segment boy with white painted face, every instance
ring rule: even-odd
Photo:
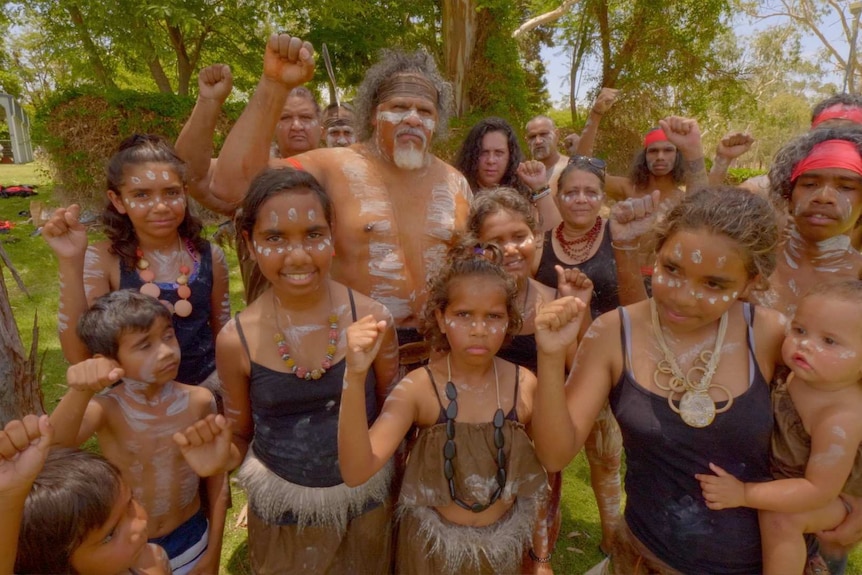
[[[862,257],[851,244],[851,235],[858,226],[862,212],[862,128],[832,128],[814,130],[794,139],[778,152],[769,173],[772,199],[778,204],[787,207],[789,215],[784,242],[779,248],[777,267],[769,278],[770,290],[754,293],[758,303],[776,309],[789,317],[793,316],[800,296],[818,284],[858,278],[862,267]]]
[[[782,346],[782,359],[794,373],[773,391],[772,402],[775,425],[772,441],[771,466],[776,482],[743,483],[717,465],[709,464],[713,474],[697,474],[709,509],[716,510],[744,507],[759,509],[764,571],[767,575],[800,572],[807,558],[804,534],[834,528],[843,522],[852,506],[838,496],[844,493],[857,497],[862,496],[862,461],[859,457],[862,428],[862,333],[857,320],[862,308],[862,280],[822,284],[802,298]]]
[[[94,435],[104,456],[119,468],[135,499],[143,505],[149,516],[148,534],[152,542],[166,548],[174,574],[218,572],[226,506],[226,482],[223,474],[205,480],[210,508],[204,513],[199,494],[200,478],[187,464],[172,437],[174,433],[217,411],[212,392],[202,387],[180,384],[175,381],[180,361],[180,351],[168,310],[156,299],[133,290],[119,290],[99,298],[80,320],[77,332],[94,356],[69,368],[67,375],[69,390],[51,416],[55,432],[54,443],[75,448]]]

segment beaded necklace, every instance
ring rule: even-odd
[[[584,261],[589,255],[602,229],[602,221],[600,216],[597,216],[594,225],[583,235],[572,240],[567,240],[563,234],[564,224],[562,221],[555,229],[554,234],[564,253],[574,261],[579,263]]]
[[[497,409],[493,417],[494,437],[494,443],[497,450],[497,471],[495,475],[498,486],[490,498],[487,504],[478,503],[468,504],[457,496],[455,488],[454,473],[454,460],[456,456],[455,431],[455,419],[458,413],[457,390],[451,378],[451,354],[446,357],[448,374],[445,393],[450,402],[445,411],[447,440],[443,448],[444,462],[444,475],[447,480],[451,499],[460,507],[475,513],[479,513],[487,509],[497,501],[501,496],[507,481],[506,466],[506,458],[504,450],[505,442],[503,431],[505,416],[500,403],[499,380],[495,361],[493,361],[497,400]]]
[[[289,373],[301,379],[308,380],[318,380],[331,368],[333,359],[337,349],[338,329],[338,315],[333,309],[328,318],[329,324],[328,343],[325,357],[322,361],[320,368],[311,369],[297,365],[295,360],[290,356],[288,346],[280,322],[281,307],[274,292],[272,292],[273,300],[273,306],[277,331],[274,338],[280,357],[287,367]]]

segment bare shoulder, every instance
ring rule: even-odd
[[[779,347],[785,336],[786,327],[789,321],[787,317],[777,310],[762,306],[755,306],[754,326],[756,343],[760,345],[762,341],[764,345],[773,345],[777,342]]]
[[[472,199],[472,193],[469,184],[463,174],[453,166],[434,156],[434,161],[446,176],[450,188],[459,195],[463,195],[467,197],[468,200]]]
[[[398,409],[409,409],[413,411],[414,420],[420,427],[426,427],[435,424],[439,411],[439,395],[425,368],[420,368],[410,372],[398,382],[387,397],[384,408],[398,406]]]
[[[518,385],[517,412],[519,421],[526,425],[531,421],[533,406],[537,385],[537,378],[535,374],[528,369],[522,367],[516,370],[518,374]]]
[[[543,302],[550,302],[557,298],[557,293],[555,289],[531,278],[530,283],[531,289],[533,289],[536,295],[536,298]]]
[[[211,253],[213,261],[218,262],[225,262],[225,254],[223,250],[215,241],[209,242],[210,248]]]
[[[214,397],[212,393],[209,389],[203,387],[176,383],[182,391],[188,394],[189,398],[189,409],[196,420],[215,412],[214,409]]]

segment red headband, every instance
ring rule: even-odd
[[[645,134],[643,148],[647,148],[648,146],[657,142],[668,141],[668,139],[666,135],[661,128],[656,128]]]
[[[796,164],[791,175],[791,183],[804,173],[812,170],[824,168],[835,168],[846,169],[862,175],[862,158],[856,145],[849,141],[840,139],[824,141],[815,145],[807,157]]]
[[[843,104],[839,103],[829,107],[822,111],[812,122],[811,128],[813,128],[826,121],[836,119],[852,121],[857,124],[862,124],[862,110],[858,106]]]

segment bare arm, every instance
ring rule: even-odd
[[[79,205],[72,205],[67,208],[58,208],[44,227],[42,235],[55,254],[58,260],[60,292],[58,318],[58,334],[65,358],[71,363],[77,363],[90,357],[89,351],[77,334],[76,328],[79,318],[88,310],[90,301],[110,291],[109,275],[100,256],[100,250],[94,246],[89,247],[86,229],[79,221],[80,209]]]
[[[600,92],[592,108],[581,135],[576,151],[577,155],[592,156],[594,152],[595,141],[598,131],[598,127],[602,117],[610,108],[616,100],[619,90],[603,87]]]
[[[67,381],[69,389],[51,415],[50,422],[55,431],[54,442],[65,447],[77,447],[102,427],[104,423],[104,411],[102,405],[93,399],[94,394],[114,384],[123,377],[124,372],[116,361],[106,358],[97,356],[69,367],[67,371]]]
[[[370,430],[367,423],[365,405],[364,384],[367,371],[381,347],[386,324],[368,315],[350,326],[347,331],[347,350],[345,375],[339,416],[338,439],[339,464],[343,480],[349,487],[362,484],[380,470],[392,456],[403,438],[416,418],[416,408],[405,379],[395,387],[386,400],[380,415]]]
[[[696,120],[677,116],[671,116],[658,122],[670,142],[676,146],[678,151],[682,154],[685,168],[686,191],[694,191],[708,185],[709,181],[706,172],[700,132]]]
[[[225,413],[228,425],[232,432],[232,444],[228,454],[221,458],[221,471],[229,471],[239,466],[245,457],[254,432],[249,391],[250,366],[247,354],[240,341],[235,322],[233,319],[220,333],[216,342],[216,362],[218,373],[224,388]]]
[[[647,296],[640,270],[640,240],[653,229],[657,215],[660,192],[654,190],[651,195],[638,198],[632,198],[615,204],[612,208],[609,223],[614,256],[617,267],[618,297],[621,305],[628,305],[644,300]]]
[[[21,420],[14,420],[8,423],[0,433],[0,518],[0,575],[11,575],[14,570],[20,527],[26,500],[33,483],[44,464],[52,439],[52,429],[46,416],[27,415]]]
[[[804,477],[783,479],[759,483],[743,483],[717,466],[710,464],[711,469],[716,475],[700,474],[696,476],[701,484],[708,507],[712,509],[723,509],[743,506],[758,509],[789,513],[809,512],[822,507],[838,497],[851,471],[862,435],[862,427],[858,423],[858,415],[836,405],[832,410],[841,412],[824,417],[811,430],[811,450]]]
[[[238,204],[246,194],[251,179],[267,166],[271,141],[285,101],[291,89],[310,80],[314,71],[313,48],[309,43],[285,34],[273,34],[268,41],[264,58],[263,74],[252,97],[243,113],[229,134],[219,156],[212,182],[212,193],[219,199],[230,204]]]
[[[709,173],[709,185],[720,185],[725,183],[728,169],[735,159],[748,151],[755,140],[749,134],[740,132],[735,132],[727,135],[719,141],[712,167]]]
[[[223,103],[229,95],[232,88],[232,76],[229,66],[222,64],[214,64],[201,70],[198,79],[198,98],[190,116],[177,139],[175,146],[178,156],[186,162],[188,173],[188,190],[192,197],[210,210],[226,215],[233,215],[236,205],[222,201],[213,195],[210,189],[210,178],[216,162],[212,160],[214,149],[214,134]]]
[[[223,250],[217,244],[211,244],[211,250],[213,270],[213,285],[211,295],[210,327],[215,338],[221,330],[230,320],[229,272]]]

